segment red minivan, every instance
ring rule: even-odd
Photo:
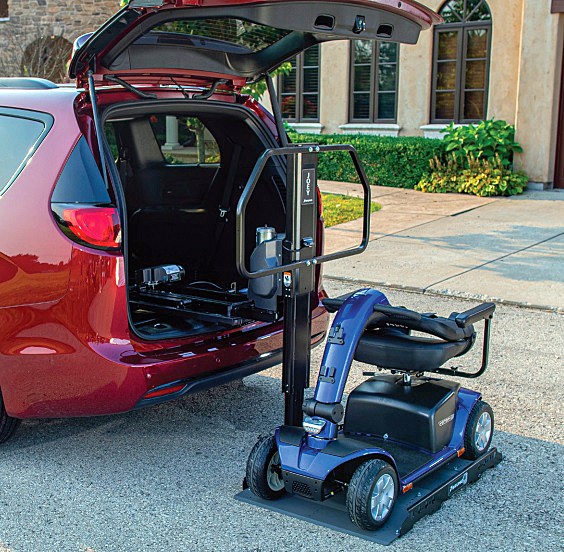
[[[277,278],[257,283],[242,278],[236,270],[234,208],[260,154],[278,145],[277,125],[269,112],[242,91],[243,86],[256,81],[299,52],[326,40],[365,38],[415,43],[420,31],[436,22],[434,13],[411,0],[159,0],[133,0],[103,26],[78,44],[68,71],[77,84],[71,88],[36,79],[0,79],[0,443],[10,437],[20,419],[101,415],[147,406],[266,369],[282,361],[282,306]],[[260,246],[284,234],[286,163],[282,157],[269,160],[247,209],[247,260],[270,263],[277,259],[263,258],[275,249]],[[312,309],[312,345],[323,341],[329,317],[319,300],[324,294],[318,276]],[[315,246],[322,253],[322,220],[320,215]]]

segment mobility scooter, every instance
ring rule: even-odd
[[[302,427],[284,425],[276,429],[275,434],[264,437],[255,445],[248,460],[246,479],[251,491],[259,497],[269,500],[278,498],[286,492],[322,502],[340,492],[346,492],[346,507],[351,520],[362,529],[373,530],[383,526],[391,515],[397,497],[411,489],[416,482],[457,457],[475,460],[486,453],[491,443],[493,428],[493,411],[479,393],[463,388],[457,382],[423,376],[427,372],[476,377],[486,370],[490,322],[496,305],[488,302],[463,313],[453,313],[447,318],[390,306],[382,293],[373,289],[361,289],[345,298],[324,300],[327,309],[337,313],[330,331],[314,396],[303,403],[304,419]],[[482,369],[472,374],[439,368],[448,360],[466,354],[473,346],[476,336],[474,322],[486,320]],[[375,375],[355,388],[349,395],[345,415],[341,401],[353,359],[392,372],[384,375]],[[423,333],[428,337],[412,335],[412,331]]]

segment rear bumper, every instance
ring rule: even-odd
[[[135,405],[134,409],[139,409],[148,407],[172,400],[178,399],[188,394],[194,393],[202,391],[237,380],[272,367],[282,362],[282,350],[278,350],[270,353],[265,353],[259,357],[251,361],[242,363],[225,370],[196,378],[191,378],[175,381],[152,389],[147,398],[143,398]],[[156,392],[162,394],[155,396]]]
[[[225,370],[197,377],[178,380],[153,388],[135,405],[133,409],[139,409],[178,399],[186,395],[202,391],[228,383],[262,371],[282,363],[282,348],[277,350],[265,353],[248,361],[240,363]],[[322,343],[325,337],[325,332],[312,336],[312,348]]]
[[[176,345],[167,349],[140,353],[131,340],[113,338],[92,343],[74,340],[75,348],[56,355],[28,355],[23,359],[17,355],[3,357],[3,368],[0,372],[0,384],[8,414],[17,418],[46,418],[77,417],[114,414],[157,404],[228,382],[269,368],[282,362],[282,324],[274,326],[257,328],[249,332],[242,332],[234,338],[204,340],[196,344]],[[312,346],[322,343],[327,329],[328,314],[318,307],[312,322]]]

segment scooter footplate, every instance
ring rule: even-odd
[[[350,521],[346,508],[344,492],[322,503],[293,495],[287,495],[275,501],[267,501],[254,496],[248,488],[234,496],[237,500],[306,521],[383,545],[389,545],[396,539],[408,532],[419,519],[438,510],[443,502],[455,493],[478,479],[484,471],[497,465],[502,459],[502,455],[494,446],[486,454],[474,461],[456,459],[417,482],[411,491],[398,497],[391,516],[384,526],[376,531],[366,531],[359,528]]]

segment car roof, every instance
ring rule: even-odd
[[[16,87],[12,88],[0,87],[0,106],[5,107],[37,111],[48,113],[56,117],[61,116],[70,110],[74,117],[73,103],[79,91],[75,87],[65,86],[57,86],[53,88],[36,88]]]

